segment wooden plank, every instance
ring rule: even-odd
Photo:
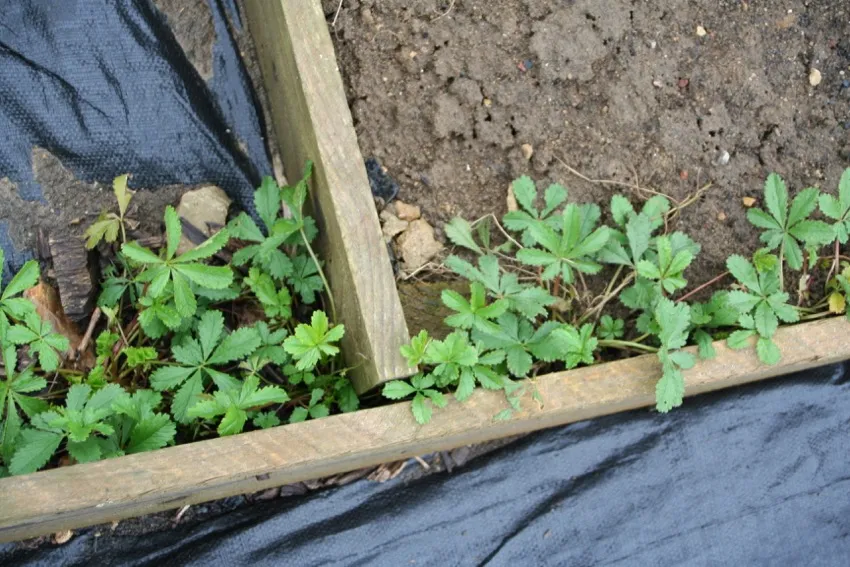
[[[335,474],[377,464],[568,423],[654,404],[655,383],[661,371],[653,354],[539,377],[535,383],[545,402],[542,407],[526,396],[521,410],[509,420],[497,422],[492,417],[507,406],[500,392],[478,391],[464,405],[452,401],[446,409],[437,412],[432,423],[421,427],[411,418],[409,402],[152,452],[0,480],[0,541],[10,541],[145,514],[290,483]],[[714,343],[718,356],[685,372],[687,396],[725,388],[850,358],[850,344],[846,339],[849,324],[842,317],[780,329],[775,337],[784,357],[778,366],[765,366],[758,361],[752,349],[733,352],[721,342]]]
[[[355,368],[350,374],[357,390],[361,393],[381,383],[413,372],[399,354],[399,347],[410,339],[395,287],[394,277],[372,198],[369,184],[320,0],[246,0],[247,21],[255,43],[286,175],[291,180],[300,178],[306,161],[311,159],[315,165],[312,190],[321,237],[320,247],[341,321],[346,325],[346,334],[342,344],[348,366]]]

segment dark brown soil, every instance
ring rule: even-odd
[[[419,204],[430,221],[445,221],[457,214],[473,219],[491,212],[504,213],[508,182],[525,173],[540,181],[560,181],[570,188],[572,201],[607,203],[615,189],[578,180],[558,159],[592,178],[617,180],[654,188],[680,200],[710,180],[714,186],[681,216],[678,225],[704,246],[701,258],[689,275],[698,282],[718,272],[728,254],[754,250],[758,233],[746,222],[742,196],[759,197],[766,174],[774,170],[787,178],[793,189],[814,185],[834,191],[841,171],[850,164],[850,90],[843,81],[850,79],[850,4],[843,2],[769,2],[670,0],[596,2],[592,0],[346,0],[332,31],[363,154],[377,157],[401,185],[401,199]],[[811,67],[821,70],[823,81],[813,88],[808,79]],[[337,10],[337,0],[323,0],[329,23]],[[529,161],[522,154],[521,145],[530,144],[535,151]],[[731,158],[725,166],[717,159],[726,151]]]

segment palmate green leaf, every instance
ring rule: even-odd
[[[781,354],[779,348],[773,340],[767,337],[761,336],[756,343],[756,351],[759,358],[764,364],[771,365],[777,364],[781,358]]]
[[[478,258],[478,268],[456,256],[449,256],[444,264],[451,270],[472,282],[478,282],[484,285],[490,295],[496,299],[502,299],[506,301],[509,309],[520,313],[530,320],[546,314],[546,308],[556,301],[546,290],[540,287],[520,283],[516,274],[512,273],[502,273],[498,259],[494,256],[485,255]]]
[[[303,371],[312,370],[322,358],[338,354],[339,348],[333,344],[341,339],[344,334],[344,326],[340,324],[331,328],[326,315],[323,311],[315,310],[312,315],[310,324],[299,324],[294,331],[294,335],[287,338],[284,342],[284,348],[296,361],[296,368]]]
[[[800,191],[788,207],[788,192],[784,182],[777,174],[771,173],[765,185],[765,201],[767,212],[757,208],[750,209],[747,213],[748,220],[755,226],[765,229],[760,238],[771,250],[779,248],[792,269],[800,269],[802,265],[802,253],[800,242],[809,247],[817,247],[825,244],[835,238],[834,229],[822,221],[807,220],[818,204],[819,192],[816,188],[810,188]]]
[[[786,226],[788,193],[784,180],[777,173],[770,173],[765,184],[764,191],[766,207],[773,218],[782,226]]]
[[[656,383],[656,407],[659,412],[666,413],[682,404],[685,390],[684,378],[682,372],[670,363],[666,365],[661,379]]]
[[[618,194],[612,196],[610,203],[610,210],[615,223],[621,227],[625,227],[628,221],[634,213],[634,210],[632,205],[628,199],[622,195]]]
[[[260,302],[263,307],[266,316],[272,319],[277,318],[286,320],[290,318],[292,314],[291,305],[292,299],[288,289],[284,285],[279,289],[272,278],[268,274],[261,272],[257,267],[252,267],[249,271],[249,275],[244,280]]]
[[[174,423],[168,415],[159,413],[155,413],[146,416],[133,426],[131,431],[129,445],[124,449],[127,454],[139,453],[159,449],[173,442],[176,434],[176,427]]]
[[[413,337],[409,345],[403,345],[400,349],[401,354],[408,362],[411,367],[416,367],[423,361],[428,345],[431,340],[427,331],[423,329],[419,332],[417,336]]]
[[[660,326],[659,339],[663,347],[670,350],[681,348],[686,344],[690,325],[690,307],[685,303],[675,303],[669,299],[665,298],[659,299],[654,312],[656,320]]]
[[[303,302],[307,304],[313,304],[316,300],[316,293],[323,291],[324,285],[321,278],[318,274],[318,268],[312,258],[306,255],[298,255],[292,261],[292,275],[287,277],[287,283],[292,287],[293,291],[299,294]]]
[[[253,425],[259,429],[269,429],[281,425],[281,421],[275,413],[271,412],[260,412],[252,421]]]
[[[172,259],[175,255],[181,239],[182,231],[181,221],[176,211],[172,205],[166,207],[164,215],[164,221],[166,229],[166,259]]]
[[[14,455],[9,463],[9,472],[13,475],[29,474],[35,472],[46,465],[58,448],[63,439],[62,434],[32,429],[25,429],[20,434],[20,438]]]
[[[755,330],[744,329],[733,332],[727,339],[727,345],[734,350],[740,350],[750,346],[749,339],[757,334]]]
[[[0,295],[0,301],[8,300],[20,294],[36,285],[40,276],[40,270],[37,262],[33,260],[29,260],[22,267],[10,281],[8,285],[3,289]],[[0,266],[4,266],[5,257],[3,251],[0,249]]]
[[[117,215],[104,213],[99,216],[98,220],[91,224],[84,232],[84,236],[87,238],[85,247],[90,250],[96,247],[102,240],[112,244],[117,240],[121,222]]]
[[[229,267],[223,266],[210,266],[203,264],[188,263],[175,265],[173,269],[176,274],[181,274],[196,284],[203,287],[217,290],[227,288],[233,282],[233,272]]]
[[[600,318],[599,327],[597,331],[599,338],[606,340],[610,340],[617,339],[623,336],[625,331],[625,322],[621,319],[615,319],[608,315],[604,315]]]
[[[269,176],[264,176],[260,186],[254,193],[254,201],[256,210],[266,227],[271,228],[277,219],[280,211],[281,203],[280,188],[273,178]]]
[[[212,257],[224,247],[229,240],[230,236],[226,228],[223,228],[199,245],[187,251],[173,260],[178,264],[186,264],[195,262]]]
[[[416,393],[418,390],[403,380],[394,380],[385,384],[381,394],[387,398],[393,400],[400,400]]]
[[[534,204],[537,197],[537,190],[534,181],[529,177],[524,175],[514,181],[511,186],[515,198],[520,206],[528,212],[537,216],[537,211]]]
[[[507,310],[508,302],[504,300],[497,300],[490,305],[486,305],[486,290],[480,282],[471,282],[470,287],[470,300],[468,301],[455,291],[445,289],[442,293],[442,300],[445,305],[458,313],[448,316],[445,320],[446,324],[452,327],[470,329],[477,324],[489,320],[495,319]]]
[[[541,221],[534,222],[528,229],[534,241],[544,249],[525,248],[517,252],[516,258],[526,264],[546,267],[542,275],[543,280],[551,280],[560,274],[566,283],[573,283],[573,270],[591,274],[598,273],[602,266],[591,257],[604,247],[610,236],[608,227],[602,226],[583,238],[583,223],[579,207],[574,204],[568,204],[561,215],[561,234],[556,233],[551,227]]]
[[[255,327],[242,327],[225,336],[221,342],[212,354],[207,360],[207,364],[216,365],[222,365],[242,359],[254,352],[260,345],[260,337]]]
[[[838,198],[828,194],[821,194],[819,201],[820,209],[824,215],[836,222],[832,226],[834,233],[834,238],[838,240],[841,244],[847,243],[850,232],[850,167],[843,172],[839,183],[838,194]]]
[[[459,217],[454,217],[450,222],[445,225],[444,229],[447,237],[456,245],[461,246],[479,254],[483,254],[483,251],[475,241],[472,232],[472,228],[468,222],[464,219]]]
[[[68,340],[65,336],[52,332],[52,326],[47,321],[43,321],[36,312],[31,312],[26,317],[25,321],[26,327],[16,325],[9,328],[7,334],[7,340],[15,344],[27,344],[31,355],[38,356],[40,366],[44,371],[51,372],[58,368],[60,361],[60,355],[68,350],[70,346]]]
[[[164,262],[161,258],[148,249],[135,242],[129,242],[122,245],[122,254],[127,258],[134,262],[141,264],[148,264],[152,265],[163,264]]]
[[[733,255],[728,258],[726,263],[727,268],[738,281],[742,283],[748,288],[754,292],[759,293],[761,290],[756,270],[752,264],[746,259],[739,255]]]

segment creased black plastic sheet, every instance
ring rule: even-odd
[[[42,200],[42,190],[32,177],[31,152],[35,145],[55,154],[81,180],[106,182],[125,172],[133,172],[133,186],[153,188],[170,184],[215,183],[247,210],[253,210],[251,195],[263,175],[272,172],[264,142],[264,133],[255,94],[232,33],[242,27],[233,0],[208,0],[217,33],[213,53],[213,77],[207,84],[191,64],[165,20],[150,0],[0,0],[0,175],[16,183],[22,199]],[[27,258],[31,251],[14,249],[8,237],[8,226],[0,226],[0,246],[7,252],[7,273]]]
[[[0,547],[0,564],[15,565],[696,565],[846,565],[850,550],[850,390],[846,365],[831,367],[695,398],[665,417],[645,410],[610,416],[535,434],[458,469],[408,482],[397,480],[380,485],[366,481],[309,495],[247,506],[204,522],[138,537],[94,537],[90,531],[61,546],[22,552]]]

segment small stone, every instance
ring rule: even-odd
[[[407,204],[396,199],[395,204],[396,216],[403,221],[413,221],[419,219],[421,216],[421,212],[420,207],[413,205]]]
[[[678,81],[678,86],[680,89],[684,89],[688,87],[689,85],[689,79],[685,78],[680,78]]]
[[[717,220],[721,222],[725,221],[727,219],[727,215],[722,211],[720,211],[717,215]]]
[[[396,250],[402,261],[402,265],[405,270],[412,271],[421,267],[442,251],[443,247],[435,238],[434,229],[428,222],[421,218],[410,223],[407,230],[398,236]]]
[[[483,101],[483,105],[488,108],[492,106],[492,100],[489,98],[484,98]]]
[[[382,232],[385,239],[389,241],[390,240],[407,229],[409,225],[408,221],[401,220],[393,214],[386,210],[385,210],[380,213],[380,218],[382,222]]]
[[[728,164],[731,158],[729,152],[724,150],[719,152],[714,160],[714,164],[720,166],[724,166]]]
[[[523,156],[526,160],[530,160],[533,156],[534,150],[533,146],[527,143],[521,145],[521,151]]]
[[[68,542],[74,536],[74,532],[70,530],[65,530],[63,531],[57,532],[53,535],[53,539],[54,543],[58,545],[62,545]]]
[[[652,83],[654,87],[658,88],[662,88],[663,87],[663,83],[659,80],[654,80]]]
[[[815,87],[819,85],[822,81],[822,76],[821,72],[817,69],[813,68],[810,72],[809,77],[809,82],[811,86]]]
[[[703,26],[699,25],[696,28],[696,35],[700,37],[703,37],[707,35],[707,31],[706,30]]]
[[[200,231],[204,237],[210,237],[226,225],[228,211],[231,201],[222,189],[216,186],[211,185],[184,193],[177,208],[178,215],[189,224]],[[184,229],[178,249],[178,255],[190,250],[200,243],[195,244]]]
[[[679,176],[682,181],[686,181],[689,177],[689,172],[686,170],[681,170],[679,174]]]
[[[744,206],[744,207],[749,208],[753,207],[756,203],[756,199],[752,197],[745,197],[741,199]]]
[[[507,212],[514,212],[519,210],[519,206],[513,191],[513,187],[509,185],[507,192],[506,198]]]

